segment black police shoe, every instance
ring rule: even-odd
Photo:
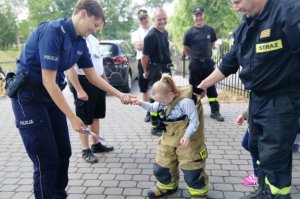
[[[104,145],[103,146],[100,142],[96,144],[93,144],[91,147],[91,151],[94,153],[96,153],[109,152],[114,150],[114,147],[108,147]]]
[[[96,156],[94,156],[91,150],[92,149],[85,149],[87,150],[82,150],[82,158],[87,162],[93,164],[98,162],[98,160]]]
[[[218,112],[215,112],[210,114],[210,118],[214,119],[218,121],[223,122],[224,121],[224,117]]]
[[[147,112],[147,113],[144,119],[145,122],[150,122],[151,119],[150,112]]]
[[[178,188],[176,187],[175,189],[169,190],[162,190],[160,189],[156,186],[153,187],[147,191],[147,195],[149,199],[161,198],[162,197],[170,195],[176,192]]]

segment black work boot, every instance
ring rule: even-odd
[[[224,116],[223,118],[219,111],[219,105],[218,101],[213,101],[215,102],[209,102],[211,109],[211,111],[210,118],[214,119],[218,121],[223,122],[224,120]]]
[[[100,142],[96,144],[93,144],[91,147],[92,152],[95,153],[109,152],[114,150],[114,147],[108,147],[104,145],[103,146]]]
[[[267,198],[266,197],[265,192],[264,188],[265,190],[265,177],[264,172],[260,168],[258,182],[259,186],[257,190],[253,192],[246,196],[241,197],[240,199],[269,199]]]
[[[97,157],[95,157],[91,150],[92,149],[85,149],[87,150],[82,150],[82,158],[87,162],[93,164],[98,162],[98,161]]]
[[[172,194],[176,192],[178,188],[177,186],[175,189],[169,190],[162,190],[156,186],[153,187],[147,191],[147,195],[149,199],[152,199],[164,197]]]

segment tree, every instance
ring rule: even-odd
[[[182,48],[182,42],[184,34],[194,23],[192,19],[192,10],[197,6],[201,5],[205,10],[205,23],[210,25],[215,28],[217,34],[221,37],[227,36],[229,32],[231,32],[236,28],[240,21],[240,15],[235,12],[232,8],[232,6],[228,0],[192,0],[188,1],[184,0],[178,0],[178,3],[176,4],[175,11],[176,15],[170,19],[170,35],[175,45],[180,49]]]
[[[101,35],[102,39],[125,39],[125,40],[130,38],[130,32],[133,25],[132,9],[130,7],[131,0],[101,0],[101,4],[104,10],[104,12],[106,16],[106,25],[104,29],[104,31]]]
[[[0,48],[3,50],[7,50],[8,48],[13,46],[13,44],[16,44],[17,36],[17,28],[15,18],[11,12],[10,9],[9,9],[4,12],[2,11],[0,14]]]

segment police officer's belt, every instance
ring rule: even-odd
[[[169,68],[173,66],[171,63],[166,64],[166,63],[161,64],[163,63],[151,62],[149,64],[149,67],[154,67],[159,66]]]
[[[205,62],[207,60],[211,60],[211,58],[204,58],[206,57],[197,58],[191,57],[191,59],[202,62]]]
[[[24,90],[36,92],[44,94],[48,94],[47,90],[46,89],[43,84],[39,84],[28,82],[26,84],[22,86],[22,90]],[[59,85],[59,87],[62,91],[64,89],[67,83],[65,81],[63,85]]]

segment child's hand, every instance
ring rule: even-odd
[[[180,144],[184,147],[188,146],[190,143],[190,138],[189,138],[185,136],[183,136],[180,141]]]
[[[243,116],[244,115],[239,115],[236,120],[236,124],[238,125],[242,125],[244,123],[245,119]]]
[[[142,102],[137,98],[132,98],[131,101],[132,104],[134,105],[138,105]]]

